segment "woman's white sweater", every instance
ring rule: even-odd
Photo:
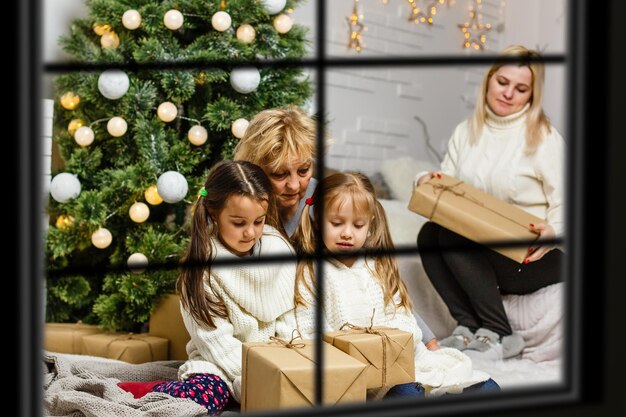
[[[283,320],[276,321],[280,316],[290,312],[293,316],[294,300],[294,285],[296,266],[294,251],[286,239],[273,227],[266,225],[261,237],[254,247],[251,257],[255,262],[243,265],[228,265],[211,268],[211,288],[205,275],[205,291],[214,298],[213,293],[222,299],[226,307],[228,318],[214,317],[216,328],[211,328],[198,324],[190,314],[181,306],[183,320],[191,338],[186,347],[189,359],[179,368],[179,380],[198,373],[209,373],[219,375],[228,386],[235,399],[239,402],[241,389],[242,342],[268,342],[270,336],[274,336]],[[221,260],[238,257],[225,248],[217,239],[212,239],[214,258]],[[272,255],[293,255],[295,260],[276,263],[262,263],[260,257]],[[281,334],[288,331],[278,329]]]
[[[552,125],[551,132],[545,134],[542,142],[534,153],[529,155],[525,154],[527,106],[519,112],[505,117],[497,116],[487,106],[487,115],[481,136],[476,144],[469,144],[470,137],[467,120],[457,126],[448,144],[447,152],[441,165],[441,172],[459,179],[493,196],[516,206],[546,220],[554,229],[557,236],[562,236],[564,231],[564,206],[565,142],[557,130]]]
[[[422,340],[422,333],[413,314],[404,308],[397,308],[391,303],[385,306],[382,286],[372,272],[374,268],[374,260],[359,258],[351,267],[347,267],[338,261],[332,258],[324,262],[324,304],[322,322],[324,331],[338,331],[345,322],[360,326],[370,326],[373,317],[373,325],[396,328],[412,333],[414,342],[415,380],[431,388],[430,393],[436,395],[461,392],[465,387],[487,380],[489,376],[483,372],[473,371],[470,358],[459,350],[448,348],[444,348],[434,351],[428,350]],[[301,283],[297,289],[309,305],[298,305],[295,313],[298,327],[304,339],[315,338],[315,298]],[[399,293],[394,295],[394,305],[399,302]],[[311,284],[310,276],[305,279]]]

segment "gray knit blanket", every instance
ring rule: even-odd
[[[43,351],[43,378],[44,398],[43,411],[45,416],[62,417],[180,417],[207,415],[207,409],[188,399],[175,398],[163,393],[149,393],[136,400],[132,394],[116,386],[119,381],[127,381],[177,380],[177,371],[182,362],[178,361],[164,361],[141,364],[130,364],[119,361],[108,361],[88,356],[59,354]]]

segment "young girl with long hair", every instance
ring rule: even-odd
[[[124,383],[123,388],[135,393],[139,391],[165,392],[173,396],[189,398],[206,407],[211,415],[221,412],[230,400],[239,401],[241,392],[242,343],[249,341],[262,342],[277,334],[291,333],[292,329],[279,330],[282,316],[290,312],[293,316],[296,260],[294,251],[284,234],[277,215],[270,182],[261,168],[249,162],[224,160],[218,163],[210,171],[192,211],[191,238],[184,259],[185,264],[177,282],[177,291],[180,296],[182,317],[191,338],[187,345],[188,360],[179,368],[179,381],[144,383]],[[263,263],[260,258],[274,255],[293,256],[293,261]],[[227,262],[247,257],[251,261],[246,264]],[[214,264],[224,260],[226,264]]]
[[[315,337],[315,305],[320,297],[315,291],[317,280],[312,256],[316,247],[316,236],[321,236],[325,253],[323,268],[324,285],[322,322],[324,331],[337,331],[347,322],[357,326],[383,326],[396,328],[412,333],[414,341],[415,379],[419,384],[412,383],[386,387],[368,393],[371,398],[398,396],[424,396],[424,385],[432,395],[462,391],[466,388],[479,389],[500,389],[485,373],[473,370],[471,360],[459,350],[448,348],[428,350],[422,340],[422,333],[412,312],[412,305],[405,285],[400,276],[384,209],[376,197],[374,187],[365,175],[354,172],[332,174],[320,181],[312,198],[307,201],[309,212],[301,217],[301,230],[303,234],[297,249],[301,257],[296,274],[296,318],[298,328],[303,338]]]

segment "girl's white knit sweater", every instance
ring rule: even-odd
[[[294,300],[294,284],[296,267],[295,254],[287,240],[273,227],[265,225],[262,236],[256,244],[250,257],[254,259],[253,263],[242,265],[229,265],[211,268],[211,289],[205,276],[205,291],[214,298],[213,292],[222,299],[226,307],[228,318],[213,317],[217,326],[213,329],[197,323],[189,313],[181,306],[183,320],[191,338],[186,347],[189,359],[179,368],[179,380],[197,373],[209,373],[218,375],[228,386],[235,400],[239,401],[241,390],[242,342],[266,342],[279,331],[281,335],[291,331],[276,329],[283,321],[276,322],[280,316],[290,312],[293,316]],[[222,260],[236,257],[217,240],[212,239],[214,258]],[[272,255],[293,255],[295,260],[278,263],[262,263],[260,257]]]
[[[322,322],[324,331],[337,331],[346,322],[360,326],[370,326],[373,317],[373,325],[396,328],[412,333],[414,342],[415,380],[431,388],[430,395],[461,392],[465,387],[487,380],[489,376],[481,371],[473,371],[470,358],[459,350],[448,348],[444,348],[434,351],[428,350],[422,340],[422,333],[413,314],[403,307],[397,308],[390,303],[385,307],[382,286],[372,272],[374,268],[374,260],[359,258],[351,267],[347,267],[338,261],[331,258],[324,262],[324,304]],[[298,327],[303,338],[307,339],[315,337],[315,299],[301,283],[298,289],[308,304],[307,306],[298,305],[295,312]],[[399,302],[399,293],[394,295],[394,305]],[[311,284],[310,276],[305,279]]]
[[[493,196],[527,211],[547,221],[554,229],[557,236],[562,236],[564,231],[564,206],[565,142],[557,130],[551,126],[551,132],[545,134],[541,143],[534,154],[527,155],[524,151],[526,140],[526,124],[528,104],[520,112],[504,117],[496,115],[487,106],[487,115],[481,136],[476,144],[470,144],[468,124],[467,120],[457,126],[448,144],[447,152],[441,165],[441,172],[459,179]],[[417,173],[416,179],[422,176],[425,172]]]

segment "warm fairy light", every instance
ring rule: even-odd
[[[433,16],[437,15],[437,4],[439,3],[443,4],[441,0],[433,0],[423,9],[418,6],[416,0],[407,0],[409,3],[412,9],[408,19],[408,21],[417,24],[423,23],[427,23],[432,26],[434,22]]]
[[[152,205],[158,205],[160,204],[164,201],[158,193],[157,187],[156,185],[152,185],[146,189],[144,193],[144,196],[147,202]]]

